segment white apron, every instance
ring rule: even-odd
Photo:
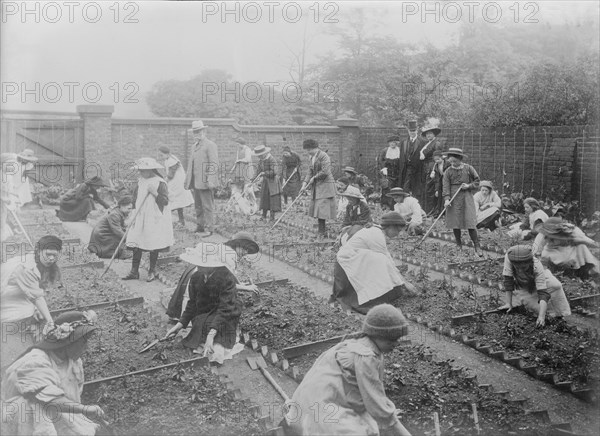
[[[395,287],[405,284],[405,280],[396,267],[395,263],[387,249],[385,236],[381,228],[375,226],[360,230],[340,248],[337,254],[337,261],[345,272],[349,281],[356,291],[358,303],[362,304],[386,294]]]
[[[169,206],[171,210],[174,210],[192,205],[194,201],[191,191],[184,188],[185,179],[186,179],[185,171],[179,160],[174,156],[170,156],[164,163],[166,172],[168,173],[169,168],[179,163],[179,166],[173,178],[167,182],[169,194]]]
[[[136,203],[136,211],[139,211],[131,228],[127,236],[126,243],[127,247],[135,248],[139,248],[143,250],[152,250],[163,249],[173,245],[174,239],[170,205],[166,205],[161,213],[153,195],[148,193],[148,187],[153,186],[158,187],[160,183],[163,179],[157,176],[148,179],[140,178],[138,182],[138,191]],[[144,202],[145,195],[149,195],[149,198]]]

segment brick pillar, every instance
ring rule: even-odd
[[[355,166],[353,162],[358,152],[360,130],[359,129],[358,120],[352,118],[340,117],[333,121],[333,124],[340,128],[340,143],[338,160],[340,167],[349,166]]]
[[[114,111],[114,106],[110,105],[77,105],[77,111],[83,121],[83,146],[84,168],[83,175],[84,179],[99,175],[107,181],[114,175],[118,178],[116,169],[118,164],[112,149],[111,130],[111,118]]]

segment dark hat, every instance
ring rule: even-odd
[[[85,184],[93,186],[104,187],[109,187],[109,186],[102,178],[98,176],[95,176],[91,178],[84,181]]]
[[[303,141],[303,149],[314,149],[319,147],[319,145],[317,141],[313,139],[307,139]]]
[[[61,251],[63,243],[61,239],[54,235],[47,235],[42,237],[38,240],[36,245],[38,250],[44,250],[49,249]]]
[[[415,120],[412,120],[408,121],[408,131],[417,131],[418,129],[417,125],[417,121]]]
[[[443,152],[439,150],[435,150],[432,155],[432,157],[446,157],[446,154]]]
[[[408,323],[401,310],[389,304],[382,304],[373,307],[368,312],[363,323],[362,332],[371,337],[391,340],[395,340],[408,334]]]
[[[394,188],[393,188],[385,195],[389,197],[400,196],[408,196],[411,194],[401,189],[403,188],[396,187]]]
[[[291,152],[291,150],[289,146],[284,146],[282,150],[284,151],[282,152]]]
[[[400,227],[406,226],[406,221],[399,213],[395,212],[386,212],[381,218],[380,226],[391,226],[393,225],[398,226],[402,226]]]
[[[170,154],[170,148],[166,146],[160,146],[158,150],[163,153],[168,154]]]
[[[131,196],[126,195],[126,196],[121,197],[118,201],[118,206],[122,206],[132,204],[133,202],[133,200]]]
[[[388,137],[387,140],[388,144],[390,142],[398,142],[400,141],[400,137],[397,135],[392,135]]]
[[[33,347],[45,350],[54,350],[63,348],[90,334],[98,328],[95,324],[97,320],[97,316],[95,312],[90,310],[85,312],[75,311],[70,311],[60,314],[55,320],[54,324],[46,325],[43,334],[43,340]]]
[[[533,258],[533,252],[531,247],[527,245],[516,245],[508,249],[507,254],[508,259],[512,262],[522,262],[530,260]]]
[[[238,143],[239,144],[245,145],[246,144],[246,140],[243,137],[239,136],[234,138],[234,142]]]
[[[352,173],[356,175],[357,174],[356,170],[353,167],[347,166],[342,169],[343,172],[348,172]]]
[[[450,147],[446,153],[447,156],[457,156],[461,158],[466,157],[468,157],[468,155],[464,154],[461,148],[454,148]]]
[[[247,250],[248,254],[255,254],[259,252],[259,247],[250,234],[246,232],[241,231],[233,235],[232,239],[223,244],[233,248],[240,246]]]

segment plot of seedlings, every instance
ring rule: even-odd
[[[246,404],[233,398],[208,367],[166,369],[147,375],[132,376],[105,384],[93,390],[85,391],[82,398],[83,404],[97,404],[102,407],[115,433],[121,435],[158,435],[189,434],[209,436],[223,434],[234,434],[257,436],[265,434]]]
[[[600,377],[600,360],[598,332],[594,329],[584,329],[568,325],[564,320],[548,318],[544,328],[537,328],[535,324],[536,316],[523,312],[504,315],[494,314],[476,317],[473,321],[454,327],[457,334],[472,338],[484,345],[489,345],[495,350],[505,350],[509,356],[520,356],[526,365],[536,365],[542,373],[555,373],[555,382],[572,381],[574,389],[587,388],[598,390]]]
[[[46,294],[46,299],[51,310],[74,307],[84,307],[91,304],[113,301],[130,297],[120,284],[120,280],[112,270],[109,270],[101,279],[102,269],[86,267],[61,269],[62,281],[62,287],[51,289]]]
[[[139,354],[142,349],[156,339],[162,338],[166,333],[168,326],[152,317],[142,305],[128,307],[124,306],[116,306],[97,310],[99,331],[90,343],[89,350],[83,358],[87,381],[135,371],[201,356],[193,355],[189,349],[184,349],[180,342],[185,333],[181,333],[174,339],[158,343],[146,352]]]

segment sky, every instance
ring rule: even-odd
[[[290,82],[291,53],[300,51],[305,31],[308,39],[307,63],[316,62],[321,56],[335,56],[337,40],[328,33],[333,27],[347,25],[348,16],[358,8],[367,9],[373,25],[368,28],[371,35],[391,36],[400,41],[418,44],[430,43],[441,48],[455,42],[460,25],[485,22],[492,26],[512,22],[525,26],[535,26],[541,23],[559,24],[567,20],[575,21],[588,17],[598,18],[598,1],[487,2],[412,2],[365,2],[357,1],[335,2],[167,2],[163,1],[105,2],[68,1],[40,2],[2,1],[2,20],[0,32],[0,76],[2,84],[1,109],[73,112],[78,104],[110,104],[115,106],[115,117],[141,118],[152,116],[143,98],[156,82],[169,79],[188,80],[204,69],[222,69],[239,82]]]

